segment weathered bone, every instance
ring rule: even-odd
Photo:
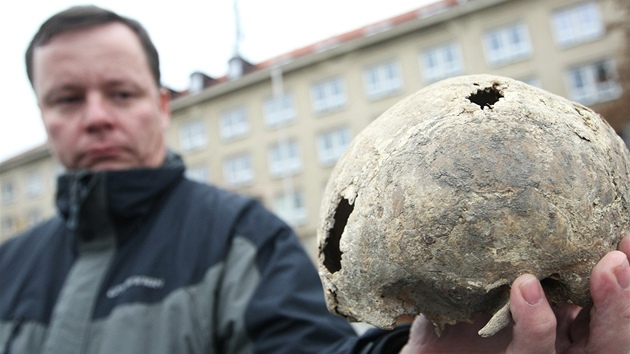
[[[320,250],[319,267],[329,309],[337,314],[390,329],[400,316],[422,313],[439,328],[488,313],[496,314],[480,335],[491,335],[509,323],[509,294],[511,283],[521,274],[530,273],[541,279],[547,296],[555,304],[570,302],[583,306],[590,305],[589,278],[591,269],[604,254],[616,248],[620,235],[630,230],[629,155],[624,143],[604,120],[589,108],[512,79],[485,74],[448,79],[425,88],[403,100],[384,113],[356,137],[333,171],[323,199],[318,233]]]

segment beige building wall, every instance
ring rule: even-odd
[[[54,202],[54,197],[56,185],[56,176],[63,170],[50,156],[44,145],[0,164],[0,243],[19,232],[28,228],[49,217],[55,213]]]
[[[312,46],[310,52],[259,64],[254,71],[234,80],[216,83],[197,93],[172,100],[172,121],[167,138],[170,146],[183,155],[192,176],[231,190],[257,198],[272,210],[279,212],[276,198],[289,190],[301,193],[304,213],[294,220],[288,219],[305,243],[312,257],[316,256],[316,232],[321,197],[334,163],[320,163],[318,149],[318,135],[346,127],[353,138],[374,119],[404,97],[433,82],[432,73],[423,70],[422,54],[449,43],[456,45],[462,67],[446,76],[481,73],[494,73],[534,83],[551,92],[570,98],[568,71],[589,63],[611,58],[615,64],[614,80],[619,86],[619,93],[611,99],[589,105],[603,114],[620,134],[630,120],[629,98],[630,86],[630,24],[630,2],[626,0],[471,0],[466,2],[445,0],[431,6],[432,15],[423,17],[420,11],[404,22],[398,18],[379,24],[384,30],[350,39],[344,36]],[[555,12],[569,7],[589,3],[596,4],[605,28],[603,35],[565,48],[556,43],[551,19]],[[516,61],[495,65],[488,63],[483,37],[490,32],[516,23],[524,25],[531,49],[529,53]],[[399,89],[377,99],[370,99],[365,90],[364,72],[371,67],[393,61],[399,71],[401,85]],[[283,178],[271,176],[269,166],[269,149],[279,141],[296,141],[299,146],[300,168]],[[274,83],[271,77],[280,70],[281,81],[275,80],[277,93],[281,82],[282,92],[292,95],[295,115],[293,120],[279,127],[270,127],[266,124],[265,102],[274,96]],[[313,85],[334,78],[341,79],[346,104],[321,114],[314,111],[312,92]],[[231,185],[224,170],[227,159],[249,153],[253,178],[243,184]],[[242,108],[247,117],[248,129],[245,134],[230,140],[221,137],[221,117]],[[15,164],[8,167],[0,163],[0,183],[10,179],[22,179],[35,162]],[[0,218],[23,216],[31,204],[24,201],[1,207]],[[54,165],[47,157],[37,162],[52,180]],[[5,238],[26,224],[22,222],[11,232],[2,231],[0,237]],[[51,206],[52,193],[41,199],[44,206]],[[195,147],[187,148],[190,136],[196,134]]]

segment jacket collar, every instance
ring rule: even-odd
[[[168,191],[178,182],[182,180],[185,168],[181,157],[169,151],[164,164],[158,168],[143,168],[124,170],[91,172],[84,170],[71,171],[59,177],[56,200],[56,205],[68,228],[82,241],[88,241],[113,235],[120,244],[133,235],[144,223]]]

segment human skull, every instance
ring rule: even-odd
[[[332,172],[323,200],[318,231],[320,276],[324,286],[329,310],[351,320],[364,321],[383,328],[392,328],[400,316],[423,314],[440,329],[446,324],[467,321],[487,312],[501,318],[481,335],[492,335],[505,325],[510,284],[521,274],[532,273],[541,280],[548,299],[556,304],[569,302],[583,306],[590,305],[589,280],[591,269],[603,255],[616,248],[622,234],[630,230],[629,155],[625,144],[601,117],[588,108],[519,81],[491,75],[472,75],[448,79],[429,86],[399,102],[374,121],[355,138]]]

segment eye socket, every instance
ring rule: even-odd
[[[133,95],[131,92],[127,91],[117,91],[116,93],[115,91],[114,97],[118,99],[128,99],[132,97]]]
[[[55,104],[62,105],[68,105],[77,103],[81,101],[82,100],[82,96],[78,95],[63,95],[65,96],[60,96],[53,100],[54,105]]]

